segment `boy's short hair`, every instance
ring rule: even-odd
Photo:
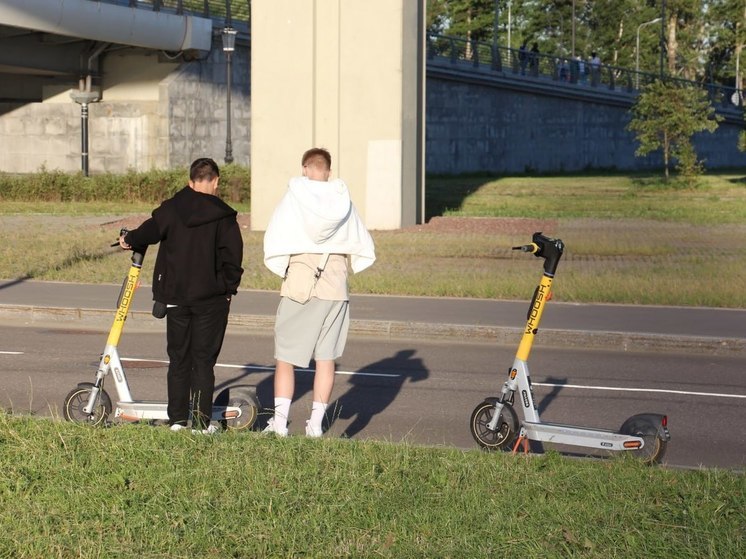
[[[209,158],[198,158],[190,165],[190,180],[194,182],[211,181],[220,176],[219,167],[213,159]]]
[[[313,164],[314,166],[321,165],[327,170],[331,170],[331,156],[328,150],[321,148],[313,148],[308,150],[303,154],[302,161],[302,166],[305,166]]]

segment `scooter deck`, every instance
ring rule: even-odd
[[[137,421],[145,419],[150,420],[168,420],[167,405],[165,402],[157,401],[136,400],[126,402],[118,401],[114,416],[116,418],[120,418],[126,421]],[[213,405],[212,420],[219,421],[237,418],[240,414],[240,410],[235,407],[229,406]]]
[[[523,422],[522,426],[528,439],[537,441],[612,450],[636,450],[645,446],[642,438],[605,429],[591,428],[552,423]]]
[[[117,402],[115,417],[131,421],[135,421],[143,419],[164,420],[168,420],[167,405],[165,402],[140,400],[125,402]]]

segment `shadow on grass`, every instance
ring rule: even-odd
[[[60,271],[76,267],[78,264],[86,262],[99,262],[103,260],[114,252],[111,250],[106,250],[91,252],[75,246],[71,248],[72,253],[57,264],[52,264],[44,268],[31,269],[21,276],[0,286],[0,288],[7,288],[42,276],[46,273],[52,271]],[[126,276],[126,269],[124,269],[123,276]]]
[[[485,184],[497,179],[493,176],[483,175],[479,176],[428,176],[426,180],[426,196],[425,221],[429,221],[432,217],[442,216],[447,210],[459,210],[467,197],[480,189]]]

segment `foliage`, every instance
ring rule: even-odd
[[[511,47],[515,48],[523,42],[538,43],[541,52],[567,56],[574,53],[588,59],[593,51],[598,52],[603,62],[615,66],[634,67],[637,55],[636,42],[638,31],[640,40],[640,67],[642,71],[657,73],[663,38],[665,65],[668,75],[697,81],[704,80],[740,87],[741,77],[736,75],[737,62],[746,40],[746,11],[742,0],[665,0],[665,16],[661,11],[661,0],[511,0]],[[446,34],[488,41],[493,37],[495,9],[497,8],[497,42],[504,47],[508,33],[508,0],[487,1],[477,0],[427,0],[428,29],[432,33]],[[640,25],[664,16],[664,23],[640,29]]]
[[[660,149],[663,153],[665,177],[669,179],[669,164],[672,157],[677,160],[677,169],[686,177],[694,177],[702,172],[702,164],[698,159],[691,139],[696,132],[705,131],[713,132],[721,119],[715,112],[708,99],[705,90],[689,87],[680,87],[673,83],[658,80],[646,86],[632,109],[633,118],[627,128],[635,133],[640,145],[636,151],[636,155],[643,156]]]
[[[446,2],[439,0],[428,0],[427,7],[427,25],[430,33],[442,33],[446,30],[450,34],[481,42],[490,42],[494,36],[494,10],[495,4],[494,0],[450,0]]]
[[[188,173],[183,170],[155,170],[147,172],[130,172],[119,175],[109,173],[86,177],[79,173],[73,174],[43,169],[36,173],[25,175],[13,175],[0,173],[0,200],[11,201],[86,202],[104,201],[143,202],[154,204],[170,196],[185,185],[188,180]],[[236,165],[226,165],[221,168],[220,195],[231,202],[248,202],[250,198],[250,170]]]
[[[716,76],[724,78],[729,83],[733,83],[737,89],[743,89],[743,81],[742,76],[735,73],[735,61],[740,59],[743,65],[741,57],[746,46],[746,4],[738,0],[708,0],[708,20],[706,26],[711,47],[707,51],[707,59],[706,66],[709,76]]]
[[[20,559],[46,557],[130,558],[375,557],[603,557],[613,550],[612,556],[658,558],[743,557],[746,552],[744,541],[744,479],[742,474],[720,470],[684,470],[646,467],[627,456],[609,460],[571,460],[554,453],[528,457],[398,443],[297,437],[279,439],[254,433],[230,433],[209,437],[141,425],[122,425],[103,430],[57,421],[2,415],[0,423],[0,556]]]

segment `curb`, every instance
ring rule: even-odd
[[[537,340],[545,347],[612,350],[641,352],[650,351],[720,355],[746,355],[746,338],[720,338],[603,331],[541,329]],[[349,332],[351,336],[438,341],[448,340],[455,342],[492,343],[498,345],[517,345],[523,328],[514,328],[478,325],[351,319]],[[21,305],[0,305],[0,323],[55,327],[97,327],[108,329],[111,325],[113,310],[77,308],[43,307]],[[271,315],[230,314],[227,331],[272,334],[274,327],[275,316]],[[165,323],[145,311],[131,311],[128,316],[127,325],[129,330],[140,331],[165,331]]]

